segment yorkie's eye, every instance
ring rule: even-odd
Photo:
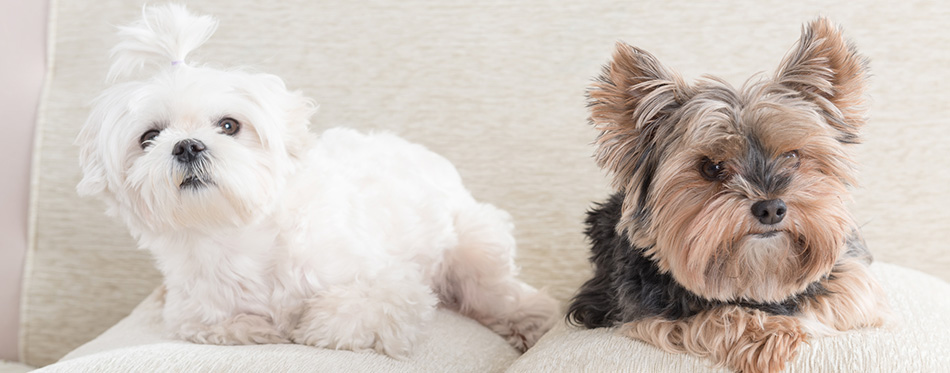
[[[222,133],[229,136],[233,136],[237,134],[240,130],[241,126],[240,122],[234,119],[229,117],[225,117],[218,121],[217,126],[221,129]]]
[[[700,173],[703,177],[703,178],[709,181],[718,181],[723,180],[726,176],[726,171],[724,165],[720,162],[713,162],[709,157],[705,157],[700,161],[699,168]]]
[[[789,165],[789,167],[796,168],[800,165],[801,161],[799,156],[799,152],[797,150],[794,150],[783,153],[781,156]]]
[[[153,140],[160,134],[161,130],[157,129],[150,129],[142,134],[140,138],[140,145],[144,150],[151,145]]]

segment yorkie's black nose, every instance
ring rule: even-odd
[[[751,209],[753,214],[762,224],[771,225],[780,223],[786,214],[787,208],[783,200],[779,199],[773,199],[771,200],[767,200],[759,201],[752,205]]]
[[[174,148],[172,154],[179,162],[187,164],[194,162],[202,151],[206,150],[206,146],[201,141],[194,139],[187,139],[178,142]]]

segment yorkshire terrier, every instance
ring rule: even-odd
[[[521,351],[531,346],[551,325],[557,302],[518,279],[514,258],[516,246],[509,214],[472,198],[451,162],[423,147],[387,133],[363,134],[344,128],[328,129],[318,136],[309,132],[309,117],[315,112],[314,104],[274,75],[196,65],[185,58],[212,35],[218,22],[211,17],[193,15],[180,5],[145,7],[142,21],[120,29],[123,40],[114,48],[110,79],[127,79],[110,87],[98,98],[78,138],[83,177],[77,188],[80,195],[99,196],[109,204],[108,214],[122,218],[141,247],[153,253],[166,288],[163,318],[168,335],[193,342],[214,344],[295,343],[335,349],[373,350],[395,357],[407,357],[438,305],[453,309],[488,326]]]
[[[646,51],[619,43],[611,61],[589,92],[592,124],[598,130],[595,157],[599,165],[611,173],[616,193],[588,213],[586,233],[591,241],[594,277],[584,284],[573,299],[567,317],[572,323],[590,328],[620,325],[623,334],[674,353],[691,353],[740,372],[774,372],[782,370],[806,338],[829,335],[850,329],[883,325],[889,313],[883,291],[868,270],[872,259],[847,208],[850,187],[855,184],[855,164],[852,153],[865,120],[866,61],[828,20],[820,18],[805,26],[799,42],[784,59],[774,77],[751,79],[740,90],[715,77],[705,77],[690,85]]]

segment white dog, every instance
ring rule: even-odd
[[[185,56],[208,39],[218,24],[212,17],[191,15],[183,6],[146,7],[143,20],[119,31],[124,40],[114,48],[110,81],[140,72],[148,77],[111,86],[98,99],[78,139],[83,177],[77,188],[80,195],[99,195],[109,204],[108,213],[123,219],[141,247],[153,252],[167,289],[163,314],[168,331],[185,340],[210,344],[297,343],[336,349],[371,350],[404,358],[439,304],[480,321],[523,351],[552,326],[555,301],[516,278],[515,243],[508,213],[473,199],[452,165],[441,156],[389,134],[364,135],[349,129],[329,129],[318,137],[308,132],[309,118],[315,110],[311,101],[289,90],[276,75],[222,70],[185,64]]]

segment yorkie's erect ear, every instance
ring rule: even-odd
[[[673,134],[672,124],[665,120],[690,97],[690,88],[679,75],[663,66],[655,57],[645,51],[623,43],[618,43],[612,59],[588,92],[591,110],[590,121],[600,133],[596,141],[597,148],[595,157],[599,165],[614,174],[614,187],[635,194],[648,185],[662,152],[655,148],[668,142],[660,140]]]
[[[840,29],[825,18],[819,18],[805,26],[800,40],[784,59],[776,75],[775,82],[800,94],[820,108],[828,123],[840,133],[837,139],[843,143],[857,143],[859,132],[866,120],[865,95],[868,72],[866,59],[857,53],[853,45],[845,40]]]

